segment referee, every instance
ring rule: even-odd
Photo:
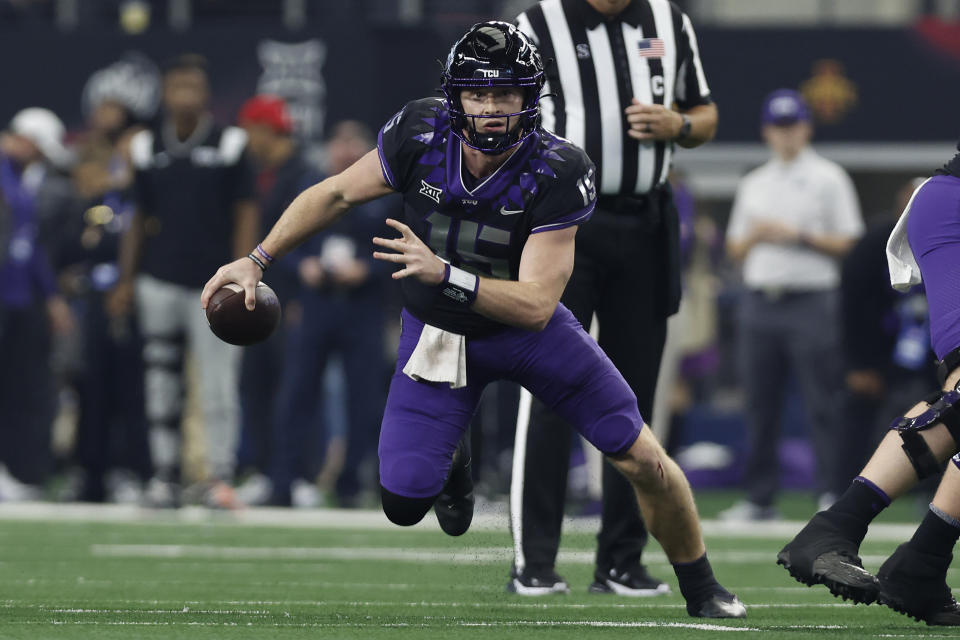
[[[711,99],[690,19],[668,0],[543,0],[516,18],[516,25],[535,40],[548,64],[546,93],[553,96],[542,105],[542,125],[585,149],[597,167],[598,202],[592,220],[578,231],[574,270],[561,300],[588,329],[595,313],[599,323],[599,344],[617,366],[637,396],[640,412],[649,424],[668,317],[676,311],[680,296],[678,220],[667,178],[675,145],[693,148],[713,138],[718,112]],[[515,557],[508,590],[525,596],[569,592],[568,584],[555,572],[567,482],[571,437],[570,426],[523,390],[518,417],[511,495],[511,520]],[[603,509],[592,592],[639,596],[670,592],[666,584],[649,576],[640,558],[648,537],[629,483],[606,461],[603,468]]]

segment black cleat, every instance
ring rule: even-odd
[[[858,555],[858,544],[843,536],[837,527],[822,512],[815,515],[807,525],[777,554],[777,564],[784,566],[796,580],[809,586],[824,584],[834,596],[852,600],[857,603],[870,604],[876,600],[880,590],[878,580],[863,568],[862,562]]]
[[[746,608],[737,596],[717,585],[719,590],[715,591],[704,599],[696,602],[688,602],[686,606],[688,614],[693,617],[706,618],[746,618]]]
[[[641,564],[636,564],[632,569],[620,571],[614,568],[606,572],[597,569],[594,576],[595,580],[588,588],[589,593],[605,594],[610,593],[618,595],[637,597],[649,597],[671,593],[670,587],[664,582],[651,576],[647,571],[646,567]]]
[[[448,536],[462,536],[469,528],[472,521],[474,506],[473,482],[471,472],[471,460],[462,442],[454,453],[450,474],[442,491],[437,498],[434,505],[434,510],[440,527]],[[461,459],[466,456],[466,461]]]
[[[918,621],[937,626],[960,626],[960,606],[954,598],[946,581],[947,570],[952,560],[952,555],[938,556],[921,551],[908,542],[900,545],[897,549],[883,564],[878,572],[880,591],[878,602]]]
[[[514,569],[511,573],[511,579],[505,587],[508,592],[526,596],[540,596],[554,594],[568,594],[570,590],[567,582],[552,570],[518,572]]]

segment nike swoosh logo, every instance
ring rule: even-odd
[[[509,210],[507,209],[503,206],[501,206],[500,211],[499,211],[501,215],[512,215],[520,213],[524,212],[523,211],[522,209],[518,210]]]

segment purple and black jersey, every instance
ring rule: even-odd
[[[579,147],[540,128],[531,136],[489,177],[479,180],[470,175],[464,165],[460,140],[451,134],[445,102],[435,97],[411,102],[385,124],[378,135],[378,150],[384,176],[389,185],[404,196],[404,222],[441,258],[462,269],[486,277],[517,280],[522,250],[530,234],[582,224],[591,216],[596,200],[593,164]],[[505,326],[443,296],[440,288],[424,285],[414,278],[404,278],[401,283],[405,307],[423,322],[460,334],[472,336],[488,334]]]

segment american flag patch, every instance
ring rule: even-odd
[[[662,58],[665,54],[664,41],[659,38],[650,38],[648,39],[642,39],[637,42],[641,57],[656,58]]]

